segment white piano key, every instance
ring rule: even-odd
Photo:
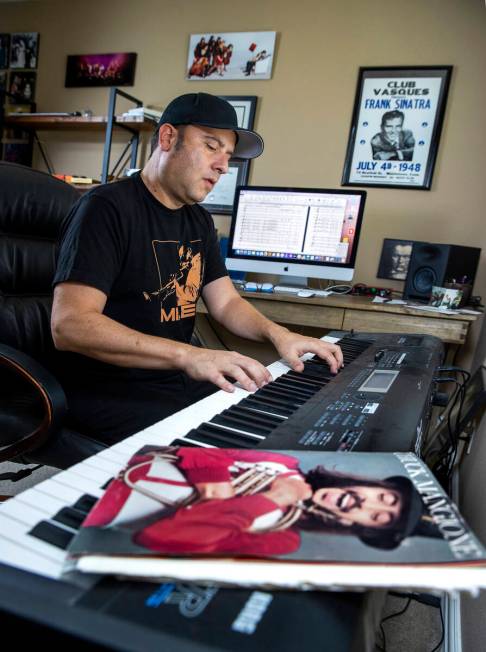
[[[6,516],[22,523],[35,525],[40,520],[47,519],[51,515],[44,510],[39,510],[37,506],[27,502],[9,500],[3,505],[0,512],[0,516]],[[50,514],[53,514],[64,506],[59,507]]]
[[[89,458],[85,461],[86,466],[89,466],[100,471],[108,473],[112,476],[117,474],[120,469],[120,464],[95,455]]]
[[[100,486],[93,483],[82,482],[78,476],[73,476],[70,485],[61,482],[55,482],[51,479],[38,484],[35,488],[41,492],[64,501],[66,505],[70,504],[74,504],[79,497],[84,494],[89,494],[99,498],[103,492]]]
[[[11,509],[15,511],[17,503],[26,504],[37,510],[39,516],[39,520],[47,518],[51,516],[64,507],[74,505],[77,499],[84,494],[80,492],[75,500],[67,500],[57,496],[52,496],[34,487],[19,494],[13,500],[7,501],[12,505]]]
[[[34,550],[24,547],[17,542],[13,542],[6,538],[0,536],[0,558],[1,562],[23,570],[26,570],[53,579],[60,579],[62,575],[62,564],[45,557]]]
[[[25,549],[38,553],[39,555],[59,564],[63,564],[66,557],[65,551],[51,544],[45,542],[33,536],[28,533],[39,521],[32,523],[22,523],[5,515],[0,515],[0,529],[2,532],[2,538],[16,543]]]
[[[80,476],[67,470],[55,476],[56,480],[53,480],[47,487],[42,483],[37,485],[39,489],[46,490],[54,496],[58,495],[64,498],[73,490],[74,494],[79,496],[80,494],[87,493],[98,497],[102,495],[103,491],[99,482],[96,482]]]

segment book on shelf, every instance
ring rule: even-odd
[[[486,586],[486,551],[464,521],[455,506],[424,463],[412,453],[344,453],[312,451],[278,451],[146,446],[135,454],[114,478],[88,515],[70,546],[67,569],[157,580],[165,579],[247,587],[302,589],[401,587],[443,590],[475,590]]]
[[[88,185],[100,183],[99,180],[94,179],[90,177],[74,175],[60,174],[53,174],[53,176],[59,179],[71,184]]]

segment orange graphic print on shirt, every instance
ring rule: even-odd
[[[178,321],[185,318],[194,317],[196,313],[196,303],[199,296],[202,279],[202,268],[201,241],[193,241],[188,245],[172,241],[153,241],[152,245],[159,277],[159,288],[153,291],[143,293],[145,300],[150,301],[154,298],[160,299],[161,309],[161,322]],[[172,270],[166,272],[168,265],[172,265]]]

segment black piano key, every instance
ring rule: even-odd
[[[328,364],[324,361],[319,359],[315,360],[310,359],[304,362],[305,368],[314,369],[325,378],[332,379],[337,375],[331,372]]]
[[[199,426],[199,427],[190,431],[186,436],[193,440],[199,441],[210,445],[222,448],[255,448],[262,440],[245,437],[245,435],[241,433],[226,431],[215,427],[206,423]]]
[[[74,509],[70,507],[66,507],[59,510],[53,517],[52,515],[52,520],[60,523],[75,530],[79,529],[86,516],[85,514]]]
[[[249,422],[249,420],[244,418],[221,413],[214,416],[209,422],[212,423],[217,424],[258,435],[265,437],[271,434],[272,428],[266,427]]]
[[[285,417],[292,415],[294,411],[285,407],[281,405],[276,405],[257,396],[253,395],[243,399],[237,404],[243,407],[246,407]]]
[[[80,512],[87,515],[91,510],[94,506],[98,499],[94,496],[88,494],[84,494],[79,498],[73,506],[73,508]]]
[[[186,440],[182,438],[175,438],[170,444],[170,446],[195,447],[200,447],[195,443],[191,441]]]
[[[302,384],[299,384],[286,377],[282,377],[273,382],[277,386],[282,386],[290,390],[307,399],[311,397],[318,391],[319,387],[311,388],[306,387]]]
[[[268,387],[275,391],[283,393],[283,395],[305,402],[312,396],[312,393],[301,391],[292,387],[288,385],[284,382],[279,382],[275,381],[270,385],[266,387]]]
[[[272,428],[272,429],[276,427],[286,419],[283,418],[276,415],[270,415],[261,413],[257,413],[253,410],[247,408],[243,408],[238,405],[234,405],[227,409],[227,413],[234,414],[247,418],[251,418],[252,422],[258,423]]]
[[[311,366],[306,362],[304,365],[304,369],[302,373],[305,377],[315,381],[319,380],[323,382],[323,384],[327,384],[332,378],[330,378],[321,373],[316,365]]]
[[[310,378],[306,378],[303,374],[299,372],[290,371],[279,378],[286,378],[293,383],[297,384],[306,388],[311,389],[317,391],[327,384],[327,381],[317,380],[311,380]]]
[[[70,531],[56,525],[48,521],[39,521],[29,532],[29,534],[60,549],[66,550],[75,535],[75,532]]]
[[[308,399],[306,398],[298,397],[285,391],[286,390],[278,387],[265,387],[261,395],[276,399],[277,400],[282,400],[286,404],[296,409],[304,404]]]
[[[261,398],[268,401],[268,402],[277,406],[283,405],[282,406],[294,411],[303,404],[295,399],[291,399],[284,396],[278,394],[278,392],[271,390],[266,387],[260,389],[252,395],[255,398]]]

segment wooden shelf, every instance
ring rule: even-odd
[[[15,116],[9,115],[5,116],[5,126],[36,130],[47,130],[51,131],[62,130],[97,131],[105,132],[108,120],[106,116],[94,116],[90,117],[78,116],[38,116],[34,114],[23,114]],[[136,131],[143,132],[154,131],[156,127],[156,123],[149,119],[139,120],[128,120],[117,117],[115,124],[120,127],[124,127]]]

